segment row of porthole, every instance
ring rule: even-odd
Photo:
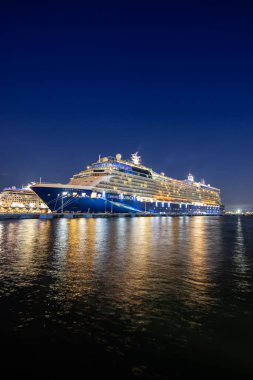
[[[181,204],[176,208],[180,208],[184,207],[186,208],[190,206],[199,207],[195,205],[189,205]],[[219,209],[219,206],[199,206],[201,207],[205,207],[210,209],[213,208]],[[102,194],[98,194],[90,197],[94,198],[101,198],[102,196]],[[71,196],[71,194],[67,192],[62,192],[62,196]],[[73,192],[72,195],[73,196],[80,196],[77,192]],[[87,194],[82,192],[81,197],[87,197]],[[161,207],[165,207],[164,203],[166,202],[161,202]],[[123,199],[123,195],[121,193],[119,199]],[[156,202],[156,206],[154,207],[159,207],[159,202]],[[154,202],[146,201],[141,201],[143,202],[150,203],[148,202],[152,203]],[[135,200],[137,198],[133,196],[133,200]],[[168,203],[168,207],[171,207],[170,203]],[[51,194],[48,194],[48,196],[51,196]],[[103,194],[103,197],[105,197],[105,194]],[[60,196],[60,194],[57,195]]]

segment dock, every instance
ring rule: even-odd
[[[62,218],[68,219],[85,218],[121,218],[142,217],[173,217],[181,215],[164,214],[142,213],[45,213],[41,214],[31,213],[0,213],[0,220],[12,220],[31,219],[50,220]],[[192,215],[187,215],[190,216]]]
[[[154,216],[153,214],[137,213],[50,213],[46,214],[24,213],[0,213],[0,220],[7,220],[14,219],[12,220],[28,219],[32,219],[49,220],[63,218],[69,219],[84,218],[117,218],[121,217],[123,218],[127,217],[146,216]],[[157,216],[161,216],[159,215],[154,215]]]

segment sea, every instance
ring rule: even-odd
[[[0,221],[0,360],[2,370],[7,368],[9,376],[16,375],[38,376],[59,378],[63,376],[75,379],[111,378],[124,379],[169,379],[190,377],[201,378],[253,378],[253,217],[235,216],[214,217],[210,216],[176,217],[138,217],[90,218],[42,220],[33,219]]]

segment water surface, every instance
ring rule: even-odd
[[[67,371],[72,374],[81,369],[83,374],[100,371],[117,377],[162,379],[179,377],[192,374],[202,377],[221,375],[253,376],[252,356],[253,326],[253,217],[180,217],[174,218],[140,217],[136,218],[33,220],[0,221],[0,266],[1,356],[4,363],[14,363],[11,370],[28,373],[32,371],[33,364],[40,371],[57,373]]]

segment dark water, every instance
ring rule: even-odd
[[[173,218],[64,219],[50,221],[28,220],[0,222],[0,259],[1,365],[8,367],[10,373],[61,374],[66,373],[75,377],[92,378],[99,373],[118,378],[146,378],[163,379],[198,375],[202,378],[219,375],[253,377],[253,217],[179,217]]]

